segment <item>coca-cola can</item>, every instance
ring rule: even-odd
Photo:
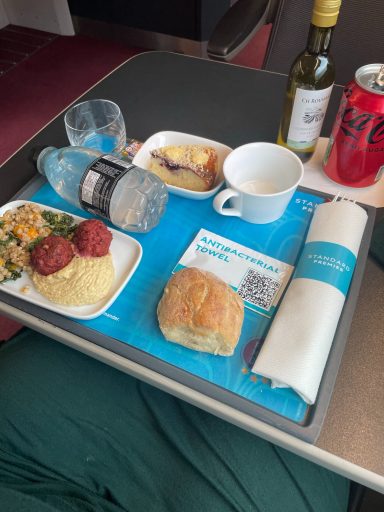
[[[355,74],[355,78],[345,86],[340,104],[323,161],[323,168],[326,175],[335,182],[351,187],[369,187],[379,180],[384,171],[384,64],[369,64],[358,69]]]

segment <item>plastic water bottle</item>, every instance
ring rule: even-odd
[[[52,147],[39,148],[35,151],[34,158],[38,171],[45,176],[51,185],[60,196],[73,205],[109,220],[115,225],[127,231],[138,232],[148,232],[159,223],[160,219],[164,212],[168,198],[168,191],[162,180],[155,174],[138,167],[111,154],[105,154],[97,150],[83,147],[70,146],[59,149]]]

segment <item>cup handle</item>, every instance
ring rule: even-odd
[[[230,188],[226,188],[220,192],[216,195],[213,202],[213,206],[216,212],[223,215],[230,216],[237,216],[237,217],[241,216],[241,212],[234,208],[223,208],[224,203],[229,199],[234,196],[238,196],[239,194],[238,192]]]

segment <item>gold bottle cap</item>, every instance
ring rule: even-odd
[[[341,0],[315,0],[313,9],[312,14],[312,18],[311,23],[316,26],[321,27],[331,27],[336,25],[337,20],[341,4]]]

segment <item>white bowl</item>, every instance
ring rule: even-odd
[[[218,157],[218,173],[213,188],[207,191],[201,192],[194,191],[179,187],[167,184],[168,191],[173,194],[192,199],[200,200],[208,198],[216,194],[224,182],[223,171],[223,163],[228,154],[233,150],[230,147],[215,141],[190,134],[171,131],[163,131],[155,134],[148,138],[141,147],[135,156],[132,163],[149,171],[150,163],[150,151],[157,148],[169,145],[175,145],[198,144],[210,146],[216,150]]]

